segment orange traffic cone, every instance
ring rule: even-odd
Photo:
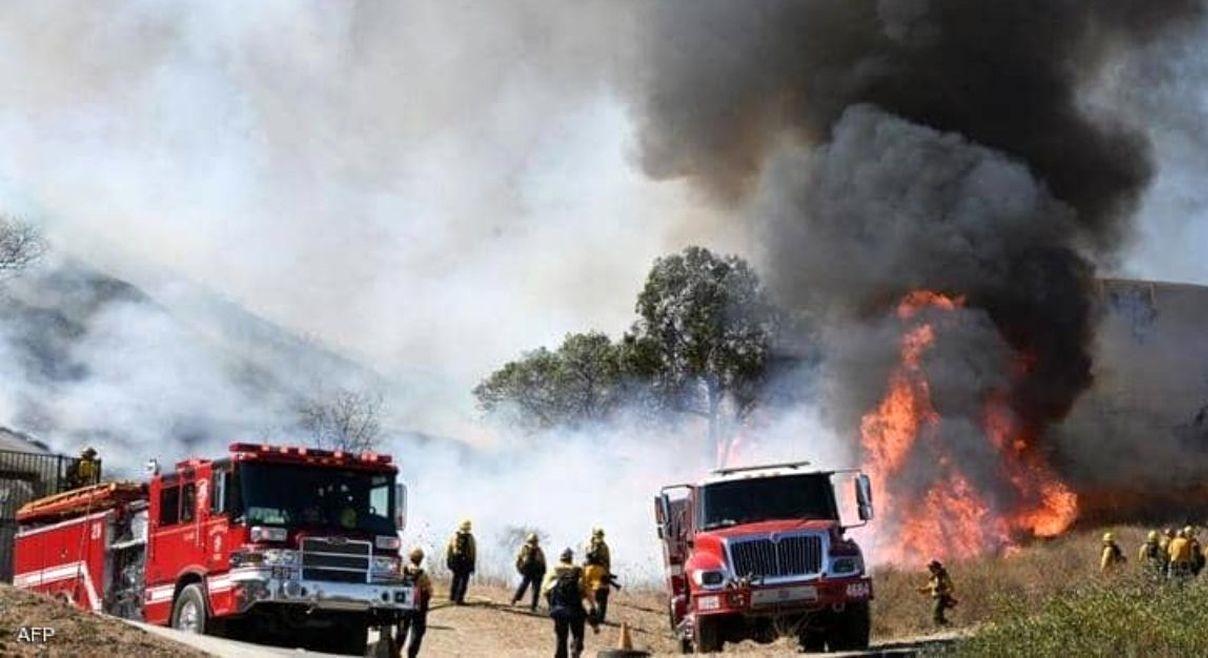
[[[619,639],[617,649],[625,651],[632,651],[633,648],[630,630],[627,623],[622,622],[620,628]]]

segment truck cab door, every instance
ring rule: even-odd
[[[676,621],[683,614],[686,604],[687,582],[684,567],[689,554],[691,534],[690,512],[692,495],[695,488],[688,485],[678,485],[664,488],[655,500],[659,536],[662,542],[669,591],[672,597],[673,617]]]
[[[229,515],[227,495],[230,484],[230,466],[216,466],[199,481],[198,514],[204,516],[198,538],[202,561],[209,573],[224,571],[229,568],[228,551],[225,541],[229,525]]]

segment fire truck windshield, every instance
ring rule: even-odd
[[[776,520],[815,519],[839,520],[833,489],[829,477],[823,474],[805,474],[789,476],[741,479],[711,483],[701,487],[698,509],[698,522],[701,529],[708,530],[761,521]]]
[[[391,474],[285,464],[243,462],[239,465],[235,482],[235,516],[250,524],[267,524],[291,527],[312,527],[353,529],[380,535],[395,535],[393,478]]]

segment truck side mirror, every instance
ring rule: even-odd
[[[872,497],[871,482],[868,474],[859,474],[855,480],[855,489],[859,518],[863,521],[868,521],[873,519],[874,513]]]
[[[665,494],[661,494],[655,498],[655,516],[657,527],[658,536],[661,540],[666,538],[666,534],[667,524],[670,516],[669,505],[669,497]]]
[[[402,483],[395,484],[395,516],[396,530],[400,533],[405,530],[407,517],[407,489],[406,485]]]

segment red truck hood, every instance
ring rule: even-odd
[[[830,520],[770,520],[698,532],[698,536],[711,536],[720,539],[726,539],[755,534],[764,534],[790,532],[806,530],[827,531],[838,526],[838,522]]]

